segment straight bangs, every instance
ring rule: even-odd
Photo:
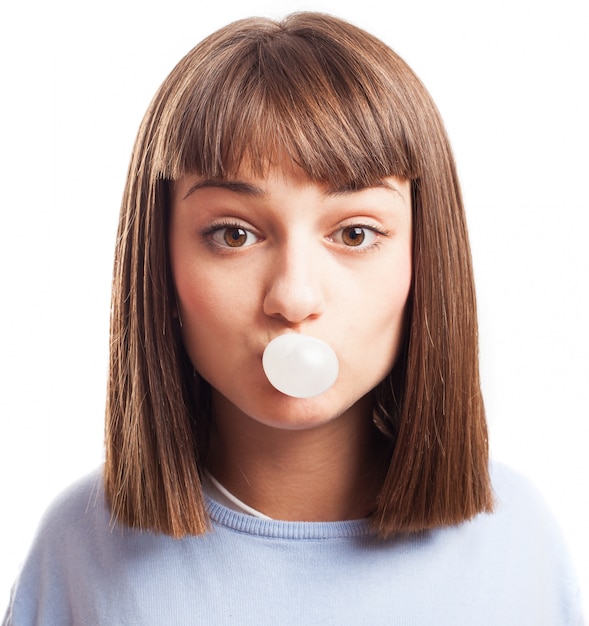
[[[303,169],[311,179],[325,182],[334,187],[370,185],[386,176],[394,175],[409,179],[418,177],[415,119],[423,114],[422,97],[423,89],[407,66],[383,44],[371,38],[370,44],[350,41],[357,36],[349,25],[326,20],[318,25],[316,15],[311,30],[303,13],[279,23],[253,18],[232,24],[202,42],[176,66],[152,104],[153,120],[157,120],[157,127],[149,158],[155,175],[171,181],[191,172],[210,178],[232,178],[243,165],[259,176],[286,158]],[[395,86],[381,67],[393,68],[394,80],[405,84]]]

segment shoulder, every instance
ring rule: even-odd
[[[501,463],[491,463],[491,477],[495,502],[492,515],[481,515],[473,521],[479,525],[491,536],[502,542],[502,549],[520,552],[526,549],[544,558],[558,560],[566,557],[567,552],[559,525],[545,498],[535,484],[523,474]]]
[[[531,507],[535,510],[548,512],[549,508],[538,488],[530,479],[520,472],[502,463],[494,462],[490,466],[490,472],[495,501],[496,512],[504,514],[515,514],[526,511]]]
[[[101,467],[73,483],[59,494],[48,507],[41,519],[31,548],[30,557],[46,558],[50,556],[62,559],[73,555],[84,545],[89,546],[102,532],[110,532],[112,528],[110,510],[105,500]]]
[[[580,589],[566,542],[556,518],[537,486],[523,474],[499,463],[492,463],[491,476],[495,498],[495,512],[490,515],[482,515],[473,521],[472,525],[487,543],[490,562],[494,563],[496,571],[505,571],[506,581],[509,575],[525,583],[520,591],[520,600],[526,594],[530,594],[530,603],[542,607],[546,615],[568,616],[553,623],[582,624]]]
[[[38,534],[50,533],[70,532],[80,525],[86,525],[90,519],[108,521],[110,515],[105,501],[104,494],[102,472],[102,466],[89,474],[79,479],[61,492],[52,502],[41,519]]]
[[[547,533],[554,535],[555,539],[561,537],[561,532],[555,517],[543,495],[537,487],[528,477],[508,466],[496,462],[491,464],[491,477],[495,501],[495,510],[494,517],[496,521],[515,529],[527,528],[530,533],[538,532],[543,535]]]
[[[5,618],[7,624],[34,623],[34,616],[39,615],[40,603],[45,602],[42,613],[47,619],[44,623],[62,623],[68,604],[67,591],[71,586],[68,581],[73,571],[82,575],[82,563],[93,562],[101,536],[110,532],[110,514],[105,502],[101,468],[97,470],[77,481],[56,497],[41,519],[34,539],[12,591],[11,603]]]

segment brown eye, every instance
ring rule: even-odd
[[[350,246],[360,246],[364,242],[366,234],[365,229],[360,227],[352,226],[350,227],[342,228],[341,235],[342,241],[345,245]]]
[[[228,246],[233,247],[241,247],[247,242],[248,234],[246,230],[242,228],[233,227],[235,228],[226,228],[223,232],[223,237],[224,241]]]
[[[387,236],[387,232],[374,226],[361,224],[356,224],[343,227],[334,232],[331,236],[331,240],[348,248],[356,248],[359,250],[366,250],[370,249],[378,244],[379,237]]]
[[[220,248],[243,248],[251,246],[259,241],[259,237],[249,230],[239,225],[229,225],[213,225],[204,235]]]

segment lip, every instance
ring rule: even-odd
[[[287,335],[298,335],[311,338],[321,342],[327,345],[337,354],[338,352],[335,348],[332,342],[316,334],[304,333],[306,332],[288,330],[287,331],[270,336],[262,345],[258,344],[255,351],[258,358],[262,359],[264,353],[268,345],[273,341],[279,337]]]

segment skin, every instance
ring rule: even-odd
[[[287,520],[323,521],[364,517],[371,512],[382,477],[378,451],[383,446],[371,420],[371,391],[389,372],[394,363],[402,335],[404,311],[411,283],[411,207],[409,182],[391,176],[373,187],[358,190],[334,189],[309,179],[303,171],[288,163],[259,179],[245,168],[230,180],[209,181],[192,174],[175,181],[171,197],[170,252],[184,341],[195,369],[211,384],[215,427],[209,471],[240,499],[269,516]],[[263,372],[261,358],[266,344],[277,335],[296,331],[323,339],[336,351],[340,366],[339,378],[330,389],[315,398],[290,398],[272,387]]]

